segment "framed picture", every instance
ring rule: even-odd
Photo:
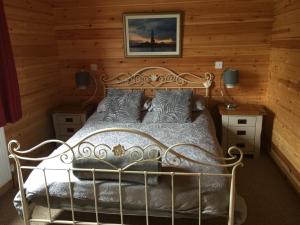
[[[124,48],[126,57],[181,57],[181,13],[140,13],[138,14],[124,14],[123,18],[124,24]]]

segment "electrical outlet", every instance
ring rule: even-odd
[[[97,71],[98,69],[98,65],[96,64],[90,64],[90,70],[93,71]]]
[[[222,69],[223,67],[223,61],[216,61],[215,64],[215,69]]]

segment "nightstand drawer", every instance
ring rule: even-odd
[[[80,124],[82,123],[81,116],[82,115],[70,114],[57,114],[53,117],[56,119],[54,119],[56,123],[63,124]]]
[[[249,126],[248,127],[244,126],[232,126],[227,128],[228,136],[228,138],[233,139],[253,140],[254,140],[255,134],[255,127]]]
[[[255,126],[256,124],[256,117],[254,116],[229,116],[229,121],[228,119],[229,126]]]
[[[228,148],[232,146],[235,146],[239,148],[244,152],[242,153],[249,154],[253,154],[255,150],[254,141],[254,139],[251,143],[251,141],[247,141],[242,139],[230,139],[228,142]]]
[[[68,136],[72,135],[82,127],[82,125],[70,124],[66,125],[59,125],[59,129],[58,134],[61,136]]]

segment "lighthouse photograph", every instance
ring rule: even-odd
[[[128,15],[128,14],[124,16],[124,26],[125,24],[124,36],[126,48],[125,49],[125,55],[130,57],[131,56],[139,57],[140,56],[173,56],[175,57],[180,55],[180,43],[181,45],[180,34],[181,30],[180,23],[180,13],[173,13],[171,14],[154,14],[132,15]]]

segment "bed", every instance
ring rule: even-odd
[[[242,200],[235,192],[235,173],[238,166],[242,165],[242,152],[234,146],[228,150],[229,157],[225,158],[216,138],[212,119],[207,108],[193,113],[193,122],[185,123],[154,123],[155,112],[148,111],[144,114],[140,123],[131,123],[103,121],[104,113],[100,112],[95,112],[78,132],[66,142],[55,140],[48,140],[26,151],[21,151],[19,143],[14,140],[9,142],[10,157],[14,158],[16,162],[20,189],[14,200],[14,204],[19,213],[23,216],[25,225],[35,222],[46,222],[68,224],[102,224],[97,215],[93,223],[76,219],[76,212],[89,212],[98,215],[100,213],[120,215],[120,224],[124,223],[123,219],[124,215],[145,216],[148,225],[150,216],[171,218],[174,225],[176,218],[197,218],[200,223],[207,218],[222,216],[228,216],[228,225],[240,224],[245,220],[246,210]],[[103,91],[108,88],[153,89],[192,88],[205,90],[204,96],[209,96],[209,88],[213,78],[211,74],[206,74],[202,77],[187,73],[178,74],[168,69],[160,67],[146,67],[133,74],[121,74],[111,78],[102,77]],[[96,160],[107,163],[108,157],[124,157],[126,156],[134,158],[120,169],[109,164],[111,168],[79,168],[73,163],[75,159],[89,160],[93,156]],[[50,209],[48,219],[31,218],[32,205],[69,210],[72,214],[72,219],[68,221],[57,221],[51,215]],[[44,145],[51,143],[58,143],[63,144],[47,157],[39,158],[26,157],[26,154],[36,151]],[[146,161],[157,162],[162,165],[159,171],[133,170],[129,168]],[[97,175],[102,173],[114,174],[119,179],[113,180],[97,179]],[[38,166],[23,166],[20,162],[27,161],[42,161]],[[131,182],[123,179],[130,175],[141,178],[142,182]],[[22,174],[22,170],[33,170],[25,183]],[[75,174],[80,172],[89,174],[91,179],[81,179]],[[141,157],[145,152],[160,153],[146,159]],[[158,182],[154,184],[148,182],[153,176]],[[232,153],[240,152],[239,157]]]

